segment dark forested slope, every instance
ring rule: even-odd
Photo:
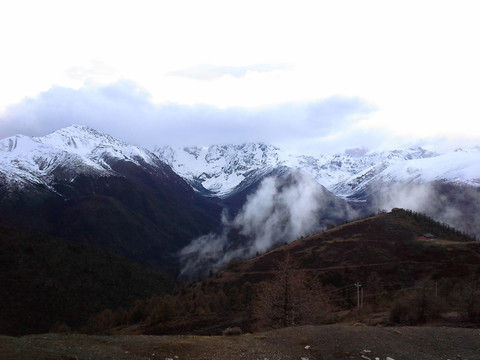
[[[115,309],[121,306],[130,306],[137,299],[171,291],[174,282],[168,276],[118,256],[68,241],[22,230],[7,226],[0,226],[0,333],[14,335],[49,331],[56,324],[65,324],[72,327],[84,326],[90,315],[107,308]]]

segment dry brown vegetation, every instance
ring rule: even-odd
[[[258,286],[257,291],[251,304],[252,314],[257,321],[257,326],[261,328],[275,328],[293,326],[303,324],[320,324],[332,321],[333,307],[331,306],[327,295],[318,281],[312,277],[294,260],[288,253],[284,260],[280,261],[276,266],[274,270],[274,275],[271,280],[261,282]]]
[[[234,260],[217,273],[196,283],[180,286],[174,294],[139,301],[129,309],[107,310],[90,320],[87,333],[112,333],[179,334],[185,333],[208,334],[221,334],[223,327],[239,326],[245,331],[256,331],[295,325],[328,323],[360,320],[372,323],[408,325],[476,323],[480,322],[480,242],[461,242],[461,234],[424,216],[403,210],[396,210],[391,213],[383,213],[340,226],[312,236],[302,238],[249,260]],[[427,232],[441,234],[442,238],[435,237],[435,241],[418,241],[418,234]],[[354,284],[361,284],[360,290]]]
[[[316,325],[327,323],[363,322],[367,324],[404,325],[442,324],[447,325],[478,324],[480,320],[480,243],[464,241],[468,238],[423,216],[402,210],[396,210],[390,213],[383,213],[330,229],[321,233],[306,237],[248,260],[233,259],[225,268],[196,283],[178,285],[174,292],[137,300],[131,305],[104,309],[78,327],[61,321],[48,328],[52,331],[61,332],[81,331],[88,334],[146,334],[155,335],[178,334],[219,335],[227,328],[239,327],[243,332],[263,331],[287,326]],[[418,235],[427,232],[437,235],[434,241],[418,241]],[[361,290],[354,285],[361,284]]]

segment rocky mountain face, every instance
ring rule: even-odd
[[[289,154],[276,147],[260,143],[251,144],[185,148],[158,147],[153,150],[158,157],[171,166],[173,170],[197,188],[219,197],[227,197],[236,192],[241,184],[254,174],[271,172],[275,168],[285,167],[293,169],[299,168],[310,175],[330,191],[338,196],[354,198],[361,197],[361,193],[372,183],[421,183],[440,181],[480,187],[480,167],[476,165],[480,159],[480,147],[467,150],[459,149],[453,152],[444,154],[428,151],[419,147],[407,149],[355,155],[351,153],[327,155],[309,156]]]
[[[100,133],[88,127],[74,125],[57,131],[44,137],[29,137],[20,135],[0,140],[0,150],[2,157],[0,173],[2,177],[2,185],[11,189],[20,189],[31,186],[42,186],[55,192],[55,185],[59,183],[73,182],[78,176],[85,175],[94,177],[111,176],[119,174],[119,169],[115,169],[115,165],[120,162],[128,162],[136,165],[146,170],[150,168],[162,169],[163,175],[167,176],[168,168],[152,153],[143,149],[125,144],[105,134]]]
[[[221,207],[213,201],[194,192],[190,186],[155,155],[147,150],[125,144],[87,127],[72,126],[57,131],[44,137],[34,138],[18,136],[0,140],[0,222],[54,235],[112,251],[150,266],[169,270],[176,269],[176,252],[188,243],[190,239],[209,231],[219,223]]]
[[[279,149],[273,146],[260,143],[250,143],[241,145],[213,145],[209,147],[188,147],[176,149],[167,146],[155,148],[153,152],[166,163],[171,166],[174,171],[185,179],[196,189],[206,194],[221,197],[226,197],[239,188],[241,183],[255,177],[261,177],[284,164],[287,156]]]
[[[4,192],[13,192],[26,187],[42,187],[57,192],[56,186],[60,183],[74,182],[79,176],[102,177],[124,175],[126,169],[118,165],[127,163],[149,173],[155,173],[174,181],[175,173],[187,181],[193,188],[204,195],[227,198],[254,182],[270,174],[300,169],[338,197],[359,199],[365,196],[366,190],[374,184],[416,184],[439,182],[476,187],[480,186],[480,147],[465,150],[461,149],[442,154],[419,148],[414,148],[373,153],[363,151],[313,156],[298,155],[285,152],[274,146],[261,143],[250,143],[238,145],[214,145],[207,147],[194,147],[174,148],[167,146],[157,147],[152,151],[123,143],[106,134],[102,134],[88,127],[73,125],[43,137],[29,137],[20,135],[0,140],[0,180]]]

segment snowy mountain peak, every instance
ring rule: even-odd
[[[406,183],[435,181],[452,182],[480,187],[480,147],[460,149],[442,155],[419,147],[375,153],[363,148],[350,150],[342,154],[310,156],[287,153],[276,147],[265,143],[248,143],[233,145],[213,145],[206,147],[192,147],[174,148],[167,146],[158,147],[151,151],[126,144],[112,137],[85,126],[72,125],[42,137],[14,136],[0,140],[0,179],[3,184],[23,186],[27,184],[40,184],[51,187],[56,181],[70,181],[80,174],[103,176],[115,174],[114,165],[119,161],[130,162],[143,168],[152,167],[157,169],[166,163],[179,175],[191,184],[193,188],[221,197],[227,196],[247,182],[278,169],[300,169],[336,195],[344,197],[356,196],[373,184],[400,182]]]
[[[107,147],[122,147],[126,145],[110,136],[99,132],[86,126],[77,125],[73,125],[58,130],[50,134],[36,139],[44,144],[48,144],[55,148],[80,154],[86,154],[90,153],[100,146]]]
[[[56,131],[43,137],[31,137],[19,135],[0,140],[0,177],[7,186],[14,187],[23,187],[29,184],[40,184],[50,188],[57,180],[70,181],[80,174],[86,174],[98,176],[110,175],[115,173],[112,169],[112,164],[119,160],[132,162],[140,166],[147,164],[158,164],[159,160],[153,153],[135,146],[130,146],[111,137],[85,126],[74,125]]]
[[[141,163],[154,164],[158,160],[154,154],[147,150],[136,146],[129,145],[107,134],[104,134],[86,126],[78,125],[73,125],[68,127],[60,129],[46,136],[37,139],[44,144],[48,144],[57,149],[82,156],[100,163],[102,167],[108,168],[105,162],[106,159],[113,159],[129,161],[141,166]]]
[[[157,148],[153,151],[164,161],[172,167],[174,171],[196,187],[203,187],[218,196],[226,196],[230,193],[252,174],[259,172],[266,173],[274,168],[287,167],[293,169],[301,169],[317,180],[322,185],[339,196],[347,197],[359,192],[372,182],[382,179],[391,181],[394,176],[400,181],[411,182],[414,177],[426,181],[434,180],[457,181],[464,178],[466,183],[475,185],[480,177],[474,158],[480,159],[480,150],[471,149],[471,158],[461,157],[465,160],[458,159],[456,163],[461,164],[462,170],[455,166],[446,154],[442,155],[419,147],[375,153],[363,148],[353,149],[342,154],[311,156],[289,154],[274,146],[261,143],[249,143],[240,145],[214,145],[207,147],[174,148],[168,147]],[[417,175],[425,171],[423,178]]]
[[[36,144],[36,142],[31,138],[27,136],[23,135],[16,135],[11,137],[0,140],[0,151],[5,153],[9,152],[10,153],[15,152],[20,150],[23,151]]]
[[[280,149],[273,146],[262,143],[245,143],[238,145],[212,145],[208,147],[194,147],[174,148],[166,146],[155,148],[154,153],[163,161],[170,165],[174,171],[192,184],[196,185],[200,185],[207,190],[219,196],[227,195],[230,192],[244,180],[250,172],[264,169],[274,168],[283,165],[284,159],[287,155],[283,154]]]

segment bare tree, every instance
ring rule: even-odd
[[[284,327],[302,324],[308,324],[325,323],[331,313],[331,307],[328,303],[328,298],[323,291],[321,286],[309,276],[306,270],[300,268],[297,262],[293,260],[290,254],[287,254],[283,260],[278,262],[274,269],[274,276],[270,281],[262,282],[257,290],[256,296],[253,302],[253,314],[258,319],[260,327]]]
[[[480,321],[480,300],[479,302],[480,294],[480,280],[478,274],[473,274],[466,278],[462,283],[462,290],[463,307],[465,315],[467,321],[476,322]]]
[[[366,283],[367,287],[367,291],[373,296],[372,301],[374,306],[378,305],[378,294],[382,292],[383,289],[381,285],[381,278],[377,272],[372,272],[368,277]]]

